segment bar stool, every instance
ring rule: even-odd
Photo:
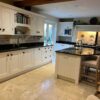
[[[96,88],[97,87],[99,82],[100,82],[100,56],[95,55],[97,56],[93,55],[95,56],[90,56],[90,58],[85,60],[83,60],[81,64],[82,64],[81,73],[81,80],[82,80],[92,83],[90,82],[95,83]]]

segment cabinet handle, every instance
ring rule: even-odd
[[[4,30],[6,29],[2,29],[2,32],[6,31]]]
[[[1,27],[0,30],[1,32]]]
[[[13,54],[10,55],[13,56]]]
[[[22,53],[25,54],[25,52]]]
[[[37,31],[37,33],[40,33],[40,31]]]
[[[10,54],[7,54],[7,58],[9,55]]]

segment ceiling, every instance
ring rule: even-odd
[[[47,14],[53,16],[57,18],[72,18],[87,17],[93,17],[98,16],[99,18],[100,14],[100,0],[78,0],[74,1],[66,2],[59,3],[55,3],[42,5],[32,6],[35,7],[37,9],[39,9],[41,13]]]

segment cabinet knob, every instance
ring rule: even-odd
[[[25,52],[22,53],[25,54]]]
[[[13,56],[13,54],[10,55]]]
[[[37,33],[40,33],[40,31],[37,31]]]
[[[6,31],[4,30],[6,29],[2,29],[2,32]]]
[[[9,54],[6,55],[9,56]]]

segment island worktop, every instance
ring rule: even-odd
[[[83,48],[79,49],[79,48],[78,48],[73,47],[69,48],[61,50],[56,51],[57,53],[61,53],[74,55],[81,56],[85,56],[96,55],[100,55],[100,51],[92,48]]]

